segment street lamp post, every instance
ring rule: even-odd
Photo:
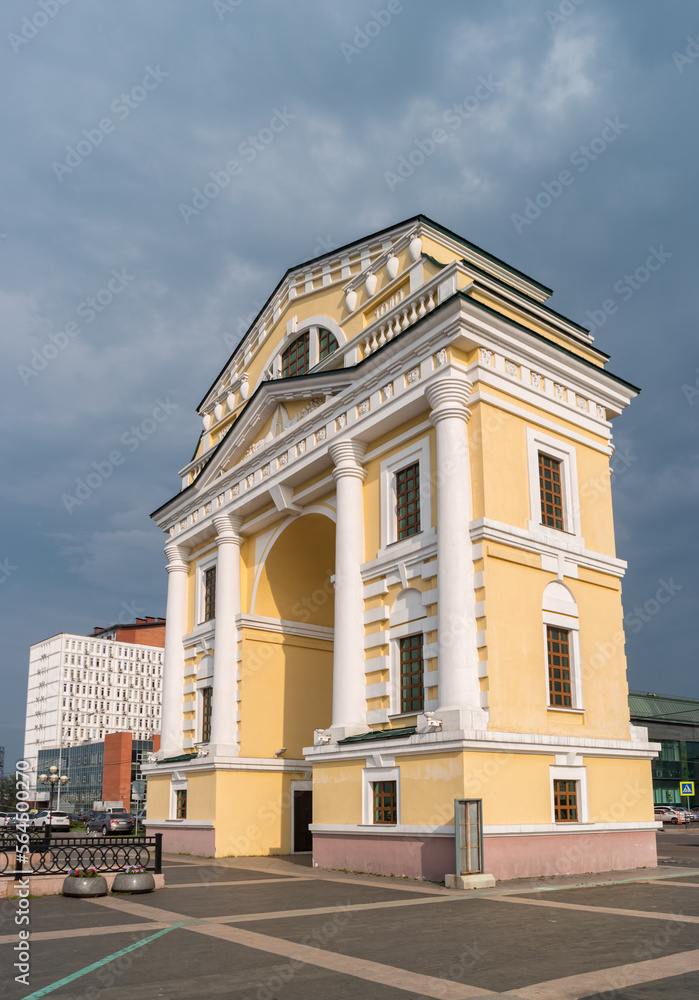
[[[52,819],[54,795],[56,787],[61,787],[66,785],[69,780],[68,776],[64,775],[59,776],[59,768],[54,765],[49,767],[49,773],[40,775],[39,780],[42,784],[50,786],[49,824],[49,835],[52,829]]]

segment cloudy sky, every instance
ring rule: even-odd
[[[696,649],[698,602],[697,513],[699,406],[696,301],[696,111],[699,80],[699,14],[692,4],[643,0],[316,0],[119,0],[7,0],[0,12],[2,119],[0,246],[2,381],[0,606],[3,622],[0,734],[11,767],[22,748],[29,645],[45,637],[166,610],[163,538],[147,515],[178,490],[177,471],[190,459],[201,425],[194,408],[285,268],[421,211],[556,290],[551,306],[595,331],[597,346],[611,354],[610,369],[644,390],[616,426],[615,490],[618,553],[630,563],[624,586],[631,687],[699,697]],[[234,160],[238,163],[226,188],[196,211],[195,193]],[[95,467],[110,473],[96,490],[77,487]],[[431,152],[409,177],[406,157],[420,145]],[[654,598],[664,580],[673,596],[662,605]],[[437,128],[445,141],[424,145]]]

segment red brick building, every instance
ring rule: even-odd
[[[166,619],[162,618],[144,617],[146,618],[136,618],[134,623],[113,625],[107,628],[95,627],[91,637],[110,639],[119,642],[134,643],[164,648]]]

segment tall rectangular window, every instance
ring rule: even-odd
[[[397,824],[397,781],[384,781],[382,782],[374,782],[372,787],[373,793],[373,822],[377,824]]]
[[[187,789],[181,789],[176,791],[176,819],[186,819],[187,813]]]
[[[578,782],[571,780],[554,780],[554,814],[556,822],[578,822],[577,786]]]
[[[401,683],[401,712],[422,711],[424,707],[424,692],[423,633],[400,639]]]
[[[213,687],[205,687],[202,691],[202,742],[206,743],[210,742],[211,736],[212,696]]]
[[[215,618],[215,603],[216,581],[216,567],[211,567],[205,570],[204,579],[204,605],[204,620],[208,621]]]
[[[559,707],[572,707],[570,653],[570,634],[568,630],[547,626],[547,648],[549,691],[549,705]]]
[[[397,536],[399,540],[413,535],[421,531],[420,522],[420,463],[416,463],[396,473],[397,531]]]
[[[541,523],[559,530],[564,530],[562,489],[561,488],[561,462],[539,452],[539,477],[541,508]]]
[[[305,374],[308,370],[309,366],[309,334],[307,331],[289,345],[282,355],[282,377],[288,377]]]

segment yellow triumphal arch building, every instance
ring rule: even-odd
[[[586,330],[546,306],[551,290],[421,215],[287,271],[198,408],[204,425],[194,459],[181,470],[182,490],[152,516],[167,534],[168,588],[161,750],[148,769],[148,829],[165,833],[165,849],[220,856],[312,850],[319,866],[432,878],[455,872],[455,800],[480,800],[481,868],[499,877],[652,865],[655,851],[650,762],[656,748],[629,720],[620,583],[626,565],[615,554],[610,483],[611,423],[638,391],[606,368],[607,359]]]

